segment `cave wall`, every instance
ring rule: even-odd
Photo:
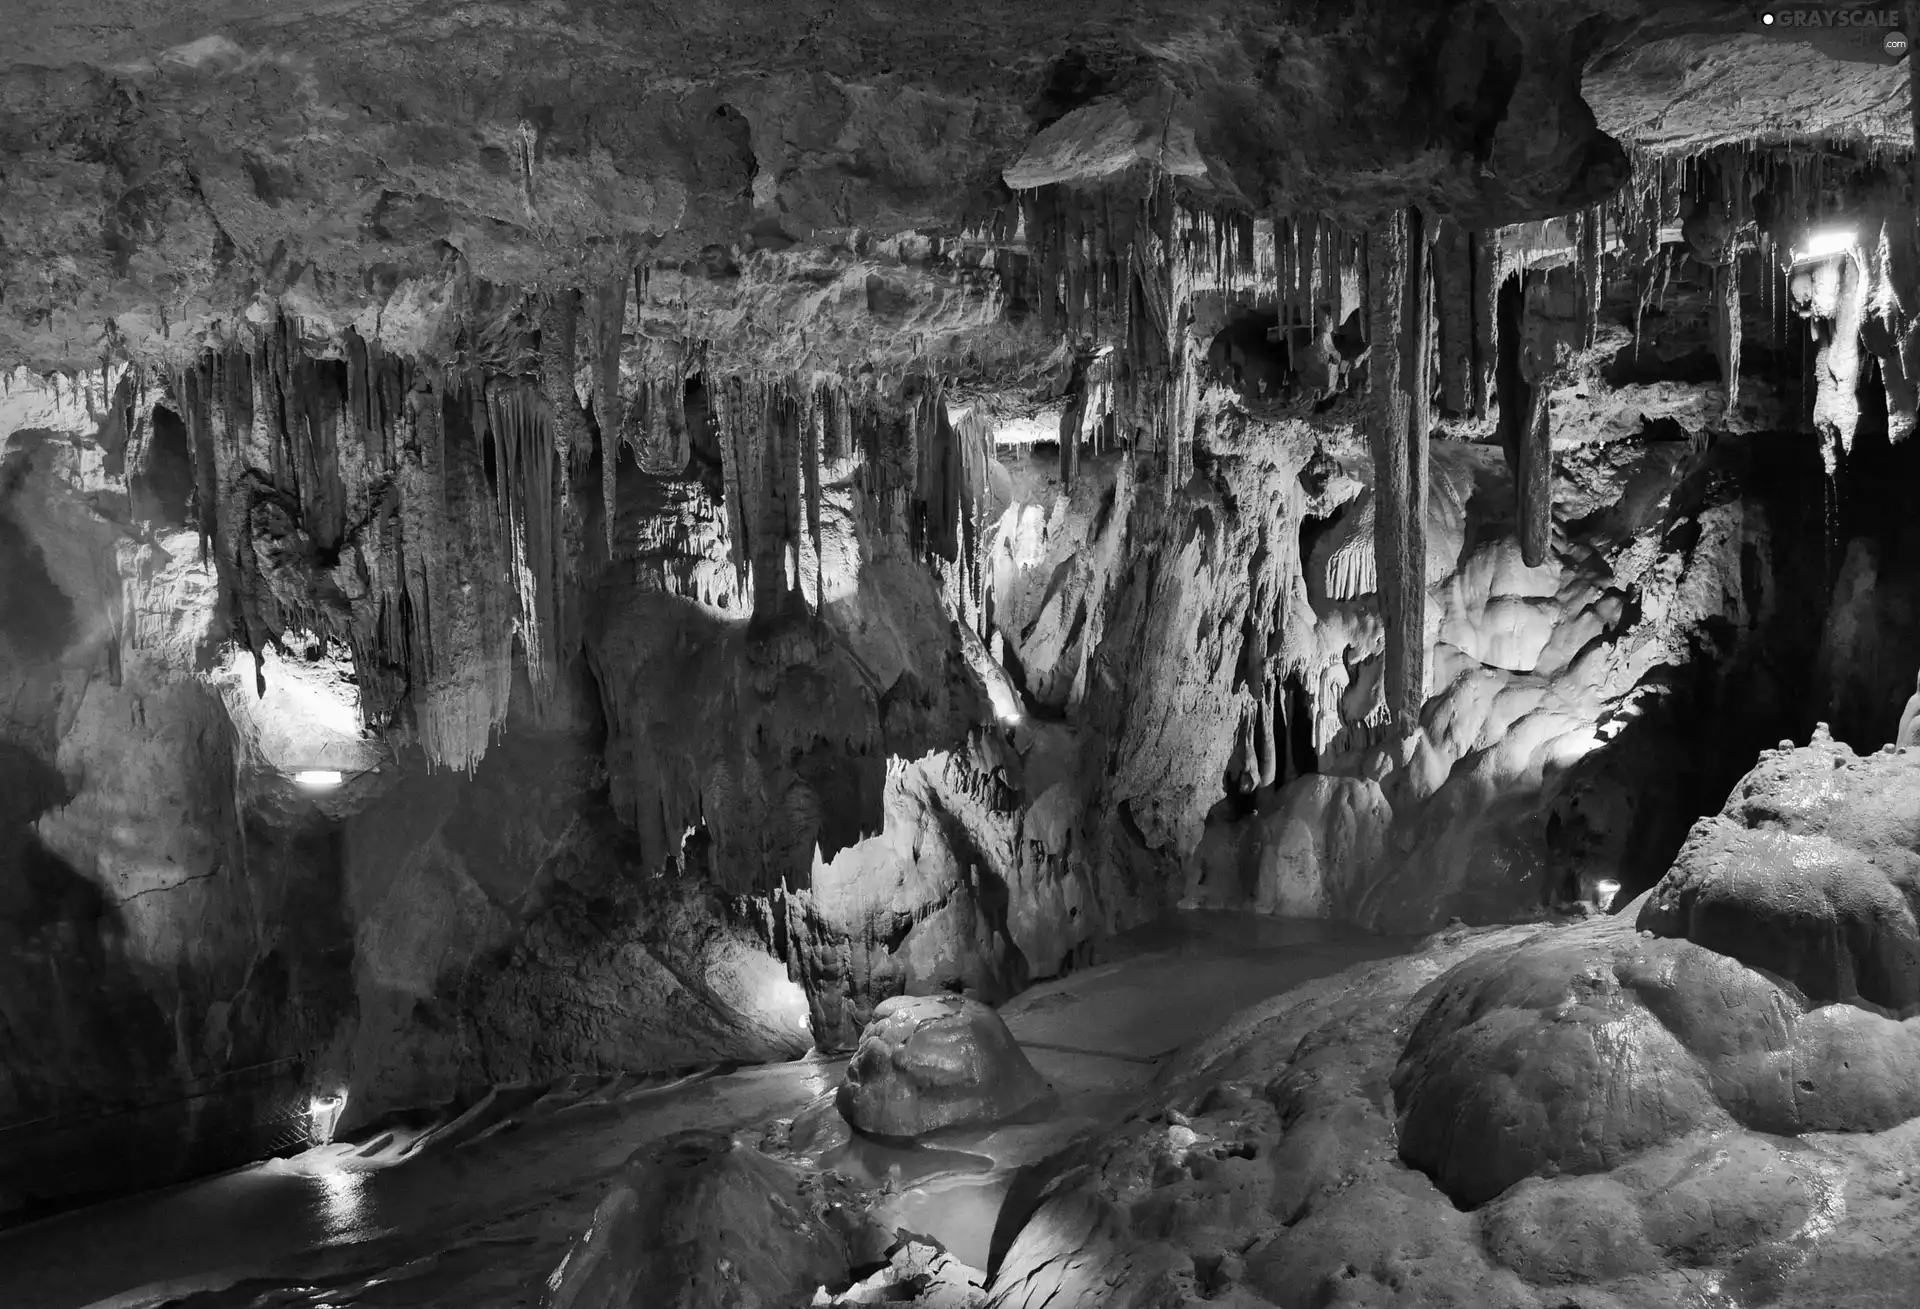
[[[8,448],[10,763],[30,799],[10,823],[19,959],[54,956],[53,983],[100,1012],[14,1035],[13,1065],[57,1074],[14,1090],[16,1114],[56,1114],[96,1150],[109,1114],[196,1144],[151,1165],[158,1178],[295,1133],[306,1094],[347,1089],[348,1123],[584,1070],[660,1070],[848,1045],[886,995],[954,989],[994,1000],[1095,957],[1100,939],[1182,902],[1339,918],[1396,931],[1529,914],[1608,879],[1650,880],[1755,749],[1801,726],[1819,691],[1875,721],[1904,654],[1858,562],[1904,548],[1863,502],[1858,540],[1833,557],[1817,441],[1733,433],[1707,447],[1628,426],[1598,388],[1564,395],[1550,559],[1531,569],[1516,555],[1514,480],[1495,446],[1437,440],[1426,524],[1432,686],[1412,737],[1387,735],[1370,469],[1351,396],[1323,416],[1279,416],[1223,381],[1196,390],[1184,478],[1169,484],[1154,448],[991,453],[996,427],[913,383],[895,390],[749,380],[718,401],[643,362],[604,384],[606,351],[579,359],[561,406],[543,408],[511,378],[448,383],[423,429],[418,399],[373,423],[377,369],[356,388],[352,349],[334,366],[217,354],[196,374],[21,383]],[[257,414],[261,363],[281,406],[264,430],[211,385],[245,377]],[[302,794],[285,774],[323,757],[353,775],[338,797]],[[1641,407],[1688,416],[1692,383],[1642,382]],[[121,1111],[127,1085],[151,1085],[206,1109]],[[575,442],[544,472],[529,472],[526,437],[552,430]],[[11,1195],[17,1209],[102,1183],[42,1177]],[[1840,657],[1866,632],[1892,634],[1879,660]]]
[[[75,439],[99,433],[81,386],[11,396],[0,529],[5,536],[6,814],[5,1012],[0,1111],[6,1130],[0,1196],[9,1210],[147,1184],[252,1158],[286,1125],[303,1050],[343,1014],[351,999],[338,942],[341,918],[332,836],[323,829],[250,823],[236,788],[237,737],[215,688],[184,676],[178,659],[197,645],[209,613],[192,601],[209,595],[190,534],[168,533],[163,516],[146,540],[127,541],[125,479],[104,474],[102,447]],[[140,604],[126,605],[121,569],[157,583]]]
[[[874,1002],[908,987],[1008,996],[1064,954],[1043,887],[1049,860],[1019,839],[1019,763],[996,734],[976,618],[986,461],[926,394],[870,423],[814,426],[811,463],[798,467],[792,425],[697,412],[679,464],[649,472],[581,413],[592,456],[554,475],[552,502],[514,494],[516,412],[479,399],[461,432],[328,422],[374,392],[322,372],[286,386],[299,421],[262,442],[234,399],[196,397],[198,384],[247,375],[216,360],[130,403],[127,372],[77,383],[20,378],[7,430],[7,592],[9,969],[22,970],[8,1029],[4,1207],[16,1213],[238,1161],[303,1139],[308,1095],[348,1093],[344,1130],[389,1111],[592,1070],[643,1072],[781,1058],[853,1042]],[[349,774],[339,791],[306,792],[290,776],[319,763]],[[611,496],[587,495],[609,447],[618,461]],[[549,571],[527,541],[550,509]],[[369,604],[369,578],[396,588]]]

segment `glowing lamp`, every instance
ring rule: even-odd
[[[346,1102],[345,1092],[338,1095],[315,1097],[310,1101],[308,1111],[310,1139],[314,1145],[323,1146],[330,1144]]]
[[[1598,880],[1594,887],[1597,907],[1603,912],[1609,910],[1621,889],[1621,884],[1618,880],[1608,878]]]
[[[1831,228],[1808,233],[1803,244],[1794,250],[1793,263],[1797,265],[1813,262],[1850,252],[1856,247],[1857,231],[1851,228]]]
[[[340,786],[344,780],[344,775],[340,770],[322,769],[306,769],[297,771],[292,775],[292,779],[297,785],[311,789],[330,789]]]

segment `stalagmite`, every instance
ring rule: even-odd
[[[1428,393],[1426,379],[1428,346],[1427,235],[1418,209],[1398,212],[1367,236],[1370,339],[1368,438],[1374,462],[1376,509],[1375,539],[1381,608],[1387,635],[1387,700],[1398,731],[1414,729],[1425,697],[1425,496],[1427,480]]]

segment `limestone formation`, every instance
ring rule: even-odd
[[[1022,1175],[1004,1212],[999,1267],[972,1275],[919,1239],[846,1235],[847,1186],[708,1136],[637,1155],[554,1287],[565,1303],[1240,1303],[1676,1304],[1806,1302],[1820,1276],[1860,1296],[1891,1284],[1872,1244],[1910,1229],[1920,967],[1918,697],[1920,310],[1911,63],[1825,26],[1756,24],[1743,6],[1584,0],[941,6],[332,4],[73,2],[12,13],[0,62],[0,1223],[297,1150],[308,1104],[344,1102],[342,1142],[559,1085],[850,1054],[840,1107],[874,1152],[964,1124],[1025,1140],[1049,1093],[993,1007],[1086,964],[1126,931],[1190,909],[1317,917],[1413,936],[1459,921],[1529,928],[1462,934],[1244,1017],[1162,1074],[1159,1104]]]
[[[575,1245],[550,1281],[545,1303],[553,1309],[633,1309],[655,1305],[677,1309],[712,1309],[741,1304],[805,1304],[819,1285],[846,1281],[847,1248],[824,1214],[827,1199],[791,1169],[718,1132],[692,1131],[673,1135],[635,1154],[594,1216],[590,1236]]]
[[[1543,929],[1449,930],[1406,959],[1355,969],[1256,1006],[1180,1052],[1133,1116],[1028,1171],[1010,1194],[988,1303],[1012,1308],[1054,1303],[1164,1304],[1194,1293],[1248,1305],[1355,1302],[1656,1305],[1684,1298],[1701,1277],[1768,1303],[1898,1304],[1909,1270],[1882,1246],[1914,1221],[1909,1175],[1920,1157],[1920,1044],[1908,1020],[1862,997],[1809,995],[1766,960],[1740,958],[1752,937],[1726,932],[1715,943],[1666,934],[1672,904],[1713,905],[1791,906],[1807,902],[1807,879],[1904,866],[1914,859],[1909,752],[1858,757],[1826,740],[1766,758],[1663,883],[1625,914]],[[1764,830],[1807,843],[1820,838],[1851,856],[1748,865],[1740,880],[1692,871],[1740,835]],[[1739,885],[1745,900],[1707,899]]]
[[[911,1141],[942,1129],[988,1126],[1045,1111],[1054,1096],[993,1009],[964,996],[900,997],[880,1003],[850,1060],[836,1100],[840,1113],[855,1130],[874,1137]]]

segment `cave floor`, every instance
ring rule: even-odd
[[[695,1127],[755,1134],[774,1120],[792,1115],[835,1085],[843,1060],[814,1059],[742,1069],[638,1095],[554,1097],[516,1112],[490,1134],[444,1150],[421,1150],[396,1163],[407,1142],[331,1148],[65,1214],[0,1235],[0,1303],[12,1309],[158,1309],[265,1309],[270,1306],[388,1309],[529,1306],[629,1154],[654,1138]],[[1052,1152],[1077,1132],[1115,1117],[1136,1099],[1167,1055],[1245,1006],[1352,964],[1402,953],[1414,944],[1323,923],[1189,912],[1110,941],[1106,962],[1032,988],[1003,1007],[1003,1017],[1062,1100],[1048,1120],[955,1136],[917,1153],[860,1146],[831,1161],[881,1189],[880,1210],[903,1227],[936,1235],[966,1262],[979,1263],[1011,1169]]]

